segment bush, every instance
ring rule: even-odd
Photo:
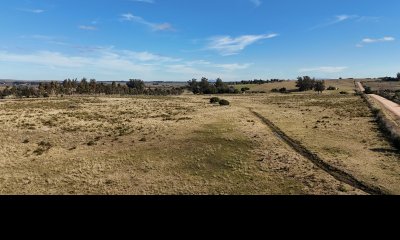
[[[210,103],[212,104],[221,102],[220,101],[220,99],[218,97],[214,97],[210,99]]]
[[[345,95],[347,95],[349,93],[345,91],[341,91],[340,94]]]
[[[368,86],[366,87],[365,88],[365,93],[368,94],[372,94],[373,93],[371,88]]]
[[[330,86],[326,89],[330,91],[337,90],[337,88],[332,86]]]
[[[240,90],[243,92],[251,90],[249,89],[251,88],[245,87]]]
[[[276,93],[278,93],[280,91],[276,88],[275,88],[271,90],[271,92]]]
[[[283,93],[287,93],[287,89],[284,87],[278,90],[280,91],[278,92]]]
[[[222,106],[226,106],[230,105],[230,102],[224,99],[223,99],[219,101],[219,104]]]

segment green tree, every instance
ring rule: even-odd
[[[216,80],[216,84],[215,85],[217,89],[223,88],[224,86],[224,84],[221,78],[217,78]]]
[[[201,80],[201,82],[199,84],[200,92],[204,94],[209,94],[210,92],[210,86],[209,82],[207,78],[203,77]]]
[[[188,81],[189,89],[191,91],[195,94],[201,93],[200,92],[199,85],[197,81],[198,80],[193,78],[192,80]]]
[[[83,78],[80,82],[77,87],[77,92],[80,94],[85,94],[89,92],[89,84],[86,78]]]
[[[89,91],[91,94],[95,94],[96,92],[97,83],[95,79],[90,79],[89,86]]]
[[[400,72],[398,73],[397,74],[397,80],[400,81]]]
[[[305,76],[303,77],[298,77],[298,80],[296,84],[296,87],[298,87],[300,92],[312,90],[314,89],[315,79],[311,79],[309,76]]]
[[[126,85],[131,89],[133,89],[137,91],[137,93],[144,93],[145,88],[145,84],[143,80],[137,79],[130,79],[128,83]],[[117,88],[120,90],[122,90],[122,88],[120,87]]]
[[[319,93],[323,93],[321,92],[325,91],[326,88],[325,83],[324,81],[316,81],[314,85],[314,90]]]

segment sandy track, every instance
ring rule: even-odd
[[[260,114],[252,110],[250,111],[264,123],[271,128],[271,129],[280,139],[291,147],[295,151],[310,161],[319,168],[327,173],[339,181],[348,184],[353,187],[373,195],[385,195],[390,194],[388,191],[379,187],[371,185],[363,181],[357,179],[352,175],[329,164],[323,160],[317,155],[306,148],[298,142],[287,135],[273,123],[269,120]]]
[[[364,92],[365,90],[365,89],[360,82],[357,82],[357,84],[361,92]]]
[[[399,105],[396,103],[378,95],[374,94],[369,94],[369,96],[370,96],[376,100],[388,110],[398,117],[400,118],[400,105]],[[357,82],[357,84],[360,90],[363,92],[366,90],[360,82]]]
[[[368,95],[370,96],[376,100],[381,104],[387,109],[398,117],[400,118],[400,105],[399,105],[396,103],[389,100],[378,95],[372,94]]]

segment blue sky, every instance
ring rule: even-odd
[[[150,81],[183,81],[204,76],[213,79],[220,77],[226,81],[260,78],[276,78],[293,79],[299,76],[308,75],[320,78],[353,77],[375,77],[393,75],[400,71],[400,1],[394,0],[204,0],[2,0],[0,4],[0,78],[35,80],[46,80],[87,77],[99,80],[126,80],[130,78],[139,78]]]

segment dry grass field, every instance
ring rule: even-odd
[[[254,110],[270,120],[289,135],[317,154],[328,163],[347,172],[360,180],[383,189],[390,193],[400,194],[400,155],[379,132],[367,107],[360,97],[352,95],[340,95],[336,90],[319,95],[313,92],[302,94],[263,94],[222,96],[231,102],[231,106],[209,105],[209,96],[184,95],[176,97],[89,98],[79,97],[39,100],[0,101],[0,194],[223,194],[368,194],[363,191],[336,179],[290,147],[250,110]],[[350,90],[355,87],[345,83]]]
[[[272,89],[276,89],[285,88],[288,90],[296,90],[296,81],[290,80],[291,81],[277,82],[265,84],[258,85],[260,84],[239,84],[234,86],[239,90],[246,87],[250,88],[250,91],[261,92],[265,92],[269,93]],[[353,79],[349,79],[343,80],[335,79],[337,80],[327,80],[325,81],[326,87],[332,86],[340,89],[336,92],[345,91],[353,91],[354,87],[354,81]],[[360,79],[356,81],[369,81],[371,80],[363,79]]]
[[[381,90],[387,90],[387,89],[395,91],[398,90],[400,90],[400,82],[398,81],[369,81],[367,82],[363,82],[364,85],[370,87],[372,91]]]
[[[318,154],[323,160],[363,181],[379,187],[389,193],[400,194],[400,154],[386,139],[380,132],[370,110],[360,97],[352,95],[338,95],[333,93],[324,95],[296,94],[285,96],[275,96],[271,95],[262,99],[254,100],[259,102],[252,107],[273,122],[287,134],[301,143],[314,153]]]

